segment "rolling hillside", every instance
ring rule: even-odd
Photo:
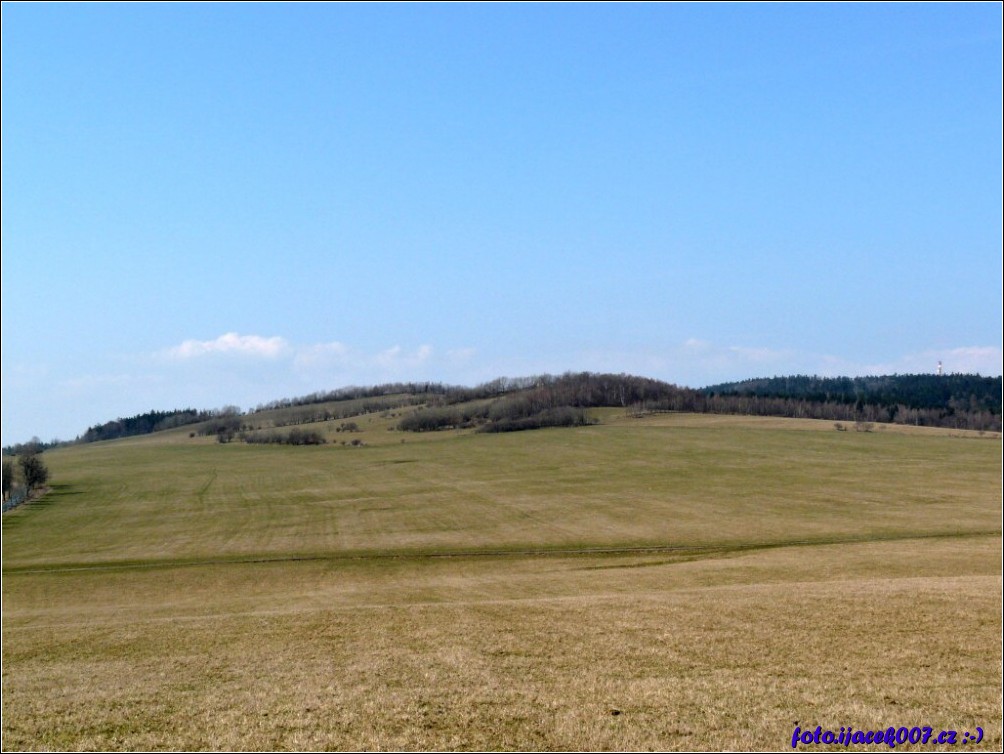
[[[315,447],[224,442],[186,426],[141,436],[48,450],[53,491],[3,517],[3,744],[5,749],[361,749],[613,749],[774,748],[790,744],[794,723],[862,728],[920,724],[984,729],[983,748],[1000,748],[1000,442],[975,432],[888,425],[866,432],[839,432],[823,421],[589,409],[589,426],[496,435],[466,428],[418,433],[398,430],[402,417],[430,409],[403,403],[296,425],[329,440]],[[264,425],[286,422],[297,407],[283,405],[253,414]],[[345,401],[327,401],[311,408],[335,411]]]
[[[668,411],[878,422],[1001,432],[1002,377],[988,378],[975,375],[897,375],[877,377],[831,378],[800,376],[754,379],[695,390],[644,377],[584,372],[497,379],[472,388],[434,383],[397,383],[363,387],[353,387],[270,401],[244,413],[234,405],[215,410],[154,410],[131,417],[123,417],[90,427],[74,442],[85,443],[124,438],[188,427],[190,434],[215,435],[226,441],[236,438],[251,443],[281,443],[289,440],[289,432],[276,432],[281,428],[351,418],[360,414],[402,415],[395,428],[412,431],[470,428],[497,433],[555,426],[580,426],[589,422],[585,409],[616,407],[637,413]],[[4,455],[16,455],[29,446],[41,450],[66,444],[33,442],[4,448]],[[290,444],[321,444],[328,439],[314,428],[310,437]],[[402,410],[416,407],[429,409],[420,413]]]

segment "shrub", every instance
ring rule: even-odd
[[[533,430],[548,427],[560,427],[583,426],[591,423],[583,410],[570,407],[560,407],[546,410],[529,416],[504,418],[489,422],[481,427],[478,431],[485,432],[503,432]]]
[[[325,444],[326,440],[322,434],[315,430],[305,430],[294,428],[287,434],[275,431],[264,433],[242,433],[241,438],[245,443],[254,444],[283,444],[296,446]]]
[[[462,420],[460,410],[452,408],[429,408],[419,410],[408,416],[401,419],[398,424],[399,430],[420,432],[427,431],[434,431],[458,426]]]

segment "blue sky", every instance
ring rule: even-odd
[[[1000,375],[1002,354],[1002,13],[1000,3],[799,5],[545,4],[4,4],[2,34],[2,442],[74,437],[93,424],[155,408],[243,406],[345,385],[428,379],[469,385],[496,377],[574,370],[630,372],[694,387],[746,377],[801,373],[841,375],[945,370]]]

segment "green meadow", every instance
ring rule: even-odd
[[[985,733],[976,750],[1001,748],[1001,444],[999,436],[880,425],[873,432],[835,431],[832,422],[666,414],[637,417],[602,409],[594,426],[503,434],[399,432],[392,414],[356,416],[360,432],[337,433],[338,420],[316,425],[330,444],[305,447],[220,443],[179,430],[46,452],[52,491],[3,517],[3,749],[790,749],[793,729],[920,727]]]

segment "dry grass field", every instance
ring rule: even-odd
[[[55,488],[48,496],[3,518],[3,749],[403,749],[693,750],[790,749],[793,729],[921,727],[959,731],[958,746],[906,745],[896,749],[1001,750],[1001,440],[892,426],[872,433],[835,432],[831,423],[672,415],[632,418],[609,411],[600,426],[502,435],[410,434],[388,431],[394,418],[361,417],[363,448],[220,445],[179,432],[47,452]],[[978,725],[985,733],[980,745],[960,743]]]

